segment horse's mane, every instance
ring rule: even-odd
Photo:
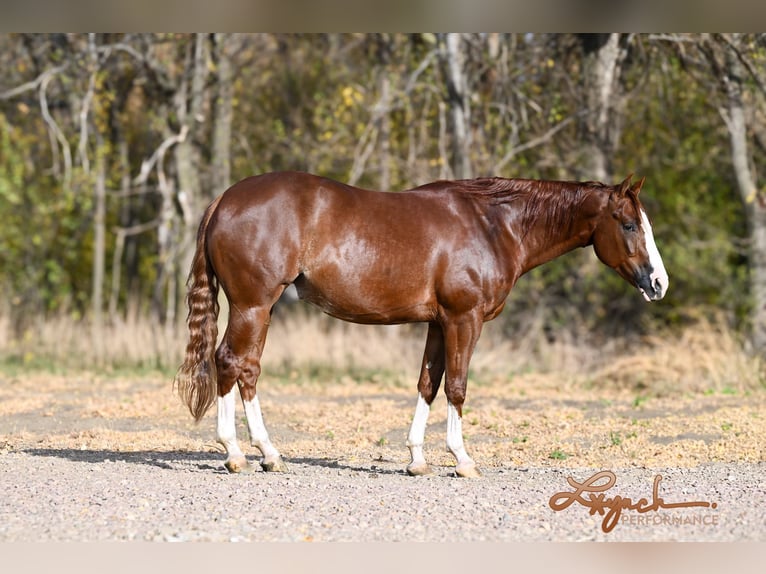
[[[496,177],[455,180],[443,180],[424,185],[415,189],[433,189],[454,190],[464,193],[491,204],[518,204],[521,209],[521,225],[524,236],[542,217],[546,228],[552,231],[570,227],[577,208],[591,191],[609,189],[613,187],[597,181],[565,181],[522,179],[512,179]]]

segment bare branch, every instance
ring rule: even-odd
[[[170,147],[184,140],[189,130],[188,126],[184,125],[179,133],[165,139],[155,151],[150,158],[142,161],[141,169],[139,175],[134,178],[133,185],[144,185],[148,179],[150,173],[157,163],[164,160],[164,155]],[[164,171],[162,176],[164,179]]]
[[[130,45],[123,43],[115,43],[113,44],[105,45],[97,47],[97,52],[103,54],[106,58],[110,57],[113,51],[124,52],[128,54],[141,63],[146,63],[146,58]]]
[[[55,68],[43,73],[39,88],[39,98],[42,116],[49,128],[49,131],[61,147],[64,158],[64,172],[63,181],[66,188],[70,187],[72,175],[72,162],[71,151],[65,136],[55,120],[50,113],[47,101],[46,91],[49,83],[53,77],[61,69]]]
[[[364,173],[366,163],[372,153],[377,142],[378,132],[374,118],[367,125],[356,147],[354,154],[354,160],[348,180],[348,185],[355,185]]]
[[[663,41],[681,44],[696,44],[699,40],[695,38],[684,34],[665,34],[661,33],[659,34],[650,34],[647,38],[651,41]]]
[[[354,162],[351,169],[348,181],[349,185],[355,185],[364,173],[366,163],[373,151],[378,137],[379,131],[376,127],[384,115],[390,113],[391,109],[391,96],[387,93],[382,93],[372,109],[371,117],[360,138],[354,153]]]
[[[116,235],[129,236],[140,234],[158,227],[160,221],[156,219],[151,221],[126,227],[114,227],[113,231]]]
[[[404,94],[407,95],[412,91],[418,78],[428,67],[437,55],[439,50],[433,49],[427,54],[416,68],[410,75],[404,89]]]
[[[61,72],[68,67],[68,64],[64,64],[45,71],[34,80],[25,83],[15,88],[5,91],[7,92],[0,93],[0,100],[8,100],[26,92],[38,89],[41,83],[48,77]]]
[[[733,51],[739,61],[747,70],[752,79],[754,80],[760,91],[764,94],[766,94],[766,85],[750,60],[745,55],[737,44],[726,34],[717,34],[716,36]]]
[[[100,54],[104,54],[104,58],[107,59],[115,52],[123,52],[132,57],[149,71],[154,79],[163,91],[170,93],[174,93],[176,87],[174,82],[169,77],[166,69],[151,53],[143,54],[130,45],[122,42],[104,45],[97,48],[97,50]]]
[[[513,147],[496,163],[493,169],[495,173],[500,171],[518,154],[546,143],[557,133],[574,120],[579,114],[575,114],[566,118],[551,128],[545,133],[522,144]]]

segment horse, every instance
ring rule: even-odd
[[[216,437],[226,450],[225,468],[232,473],[254,470],[238,445],[235,426],[235,384],[241,396],[252,446],[261,451],[263,471],[287,471],[287,465],[268,437],[256,390],[273,305],[289,285],[294,285],[300,298],[338,319],[365,324],[393,324],[424,322],[428,325],[414,414],[406,442],[411,458],[406,473],[419,476],[432,471],[422,452],[430,408],[443,380],[448,403],[446,445],[456,460],[455,474],[464,478],[482,475],[466,450],[461,430],[469,363],[484,323],[499,316],[515,283],[524,273],[573,249],[592,245],[598,258],[652,302],[664,298],[669,279],[654,239],[651,224],[638,196],[646,178],[632,184],[632,174],[616,186],[593,182],[490,178],[436,181],[398,193],[362,189],[303,172],[271,172],[243,179],[226,190],[207,207],[199,225],[187,292],[189,342],[173,384],[196,421],[217,401]],[[223,289],[230,308],[226,330],[216,350],[219,287]]]

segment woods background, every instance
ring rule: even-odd
[[[105,362],[107,342],[133,331],[139,345],[163,347],[159,366],[169,368],[182,349],[185,283],[199,217],[209,201],[242,177],[273,170],[305,170],[374,189],[402,190],[436,179],[486,176],[617,181],[631,173],[648,178],[641,194],[672,281],[665,301],[651,305],[583,249],[531,272],[518,283],[500,320],[504,332],[545,340],[586,340],[590,346],[616,340],[631,341],[651,333],[675,337],[704,323],[742,344],[752,357],[766,351],[766,192],[762,184],[766,143],[766,34],[560,34],[13,34],[0,36],[0,277],[4,361],[33,364],[47,325],[59,325],[48,341],[54,350],[73,338],[88,340],[88,362]]]

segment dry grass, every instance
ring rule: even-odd
[[[469,387],[463,430],[468,450],[482,466],[525,467],[691,467],[711,462],[761,462],[766,460],[766,419],[762,415],[766,406],[766,392],[746,395],[702,394],[634,400],[634,395],[613,389],[557,389],[556,376],[535,373]],[[12,377],[0,373],[0,451],[38,449],[101,451],[109,458],[117,452],[164,451],[217,452],[223,460],[221,449],[214,441],[215,408],[197,425],[172,391],[169,378],[157,374],[131,375],[59,375],[37,372]],[[385,461],[403,468],[409,460],[405,442],[416,400],[412,382],[406,387],[351,381],[275,382],[267,379],[259,388],[263,413],[272,438],[288,460],[309,458],[362,467]],[[432,406],[425,453],[430,463],[445,467],[454,466],[454,459],[445,452],[446,400],[441,392]],[[249,444],[242,416],[236,422],[241,443],[249,457],[258,455]]]
[[[43,368],[57,372],[69,370],[101,370],[105,368],[152,369],[166,370],[180,363],[181,353],[185,343],[181,337],[186,334],[179,329],[169,331],[146,319],[136,319],[107,326],[99,335],[94,334],[89,324],[83,321],[75,321],[66,315],[43,320],[38,318],[20,337],[13,337],[9,319],[0,316],[0,361],[24,368]]]
[[[677,336],[649,337],[636,349],[628,349],[609,360],[602,360],[593,377],[593,384],[644,391],[659,396],[672,395],[678,393],[714,392],[735,393],[764,388],[764,366],[761,359],[745,352],[740,337],[722,324],[703,320],[693,326],[685,329]]]
[[[657,396],[705,392],[740,392],[763,388],[764,365],[759,359],[746,353],[739,336],[721,323],[702,321],[677,333],[651,337],[630,344],[621,340],[598,344],[562,331],[552,343],[537,331],[510,337],[502,333],[500,321],[487,324],[471,364],[471,379],[480,384],[538,375],[544,382],[562,389],[577,387],[612,389]],[[274,314],[263,360],[264,377],[306,382],[317,379],[382,381],[410,386],[417,376],[425,338],[425,325],[381,326],[353,325],[300,308]],[[180,363],[186,342],[185,325],[169,331],[144,318],[107,327],[95,345],[89,325],[63,317],[38,322],[20,338],[12,338],[8,321],[0,317],[0,363],[24,369],[39,368],[55,372],[71,371],[156,370],[171,374]],[[220,333],[225,329],[225,310],[220,319]]]
[[[616,340],[600,346],[561,332],[553,343],[534,330],[522,337],[504,337],[500,324],[488,324],[474,357],[463,428],[471,453],[486,466],[693,466],[712,461],[764,461],[766,428],[761,362],[745,353],[737,335],[720,324],[701,322],[672,336],[651,337],[632,345]],[[197,451],[217,448],[213,441],[215,408],[197,426],[171,390],[172,375],[185,345],[185,327],[167,333],[146,322],[110,327],[105,331],[102,364],[134,368],[128,372],[90,368],[98,361],[87,327],[62,319],[41,323],[20,340],[11,340],[7,323],[0,320],[0,450],[30,448],[98,449],[121,451],[168,449]],[[382,459],[406,465],[405,437],[415,404],[415,386],[425,335],[425,326],[378,327],[351,325],[315,314],[298,312],[275,314],[265,354],[263,380],[258,389],[271,435],[287,457],[340,458],[353,465]],[[445,467],[455,463],[443,448],[447,401],[441,392],[433,405],[427,441],[428,460]],[[162,372],[136,373],[136,368],[161,367]],[[237,421],[241,438],[246,435],[242,420]]]

